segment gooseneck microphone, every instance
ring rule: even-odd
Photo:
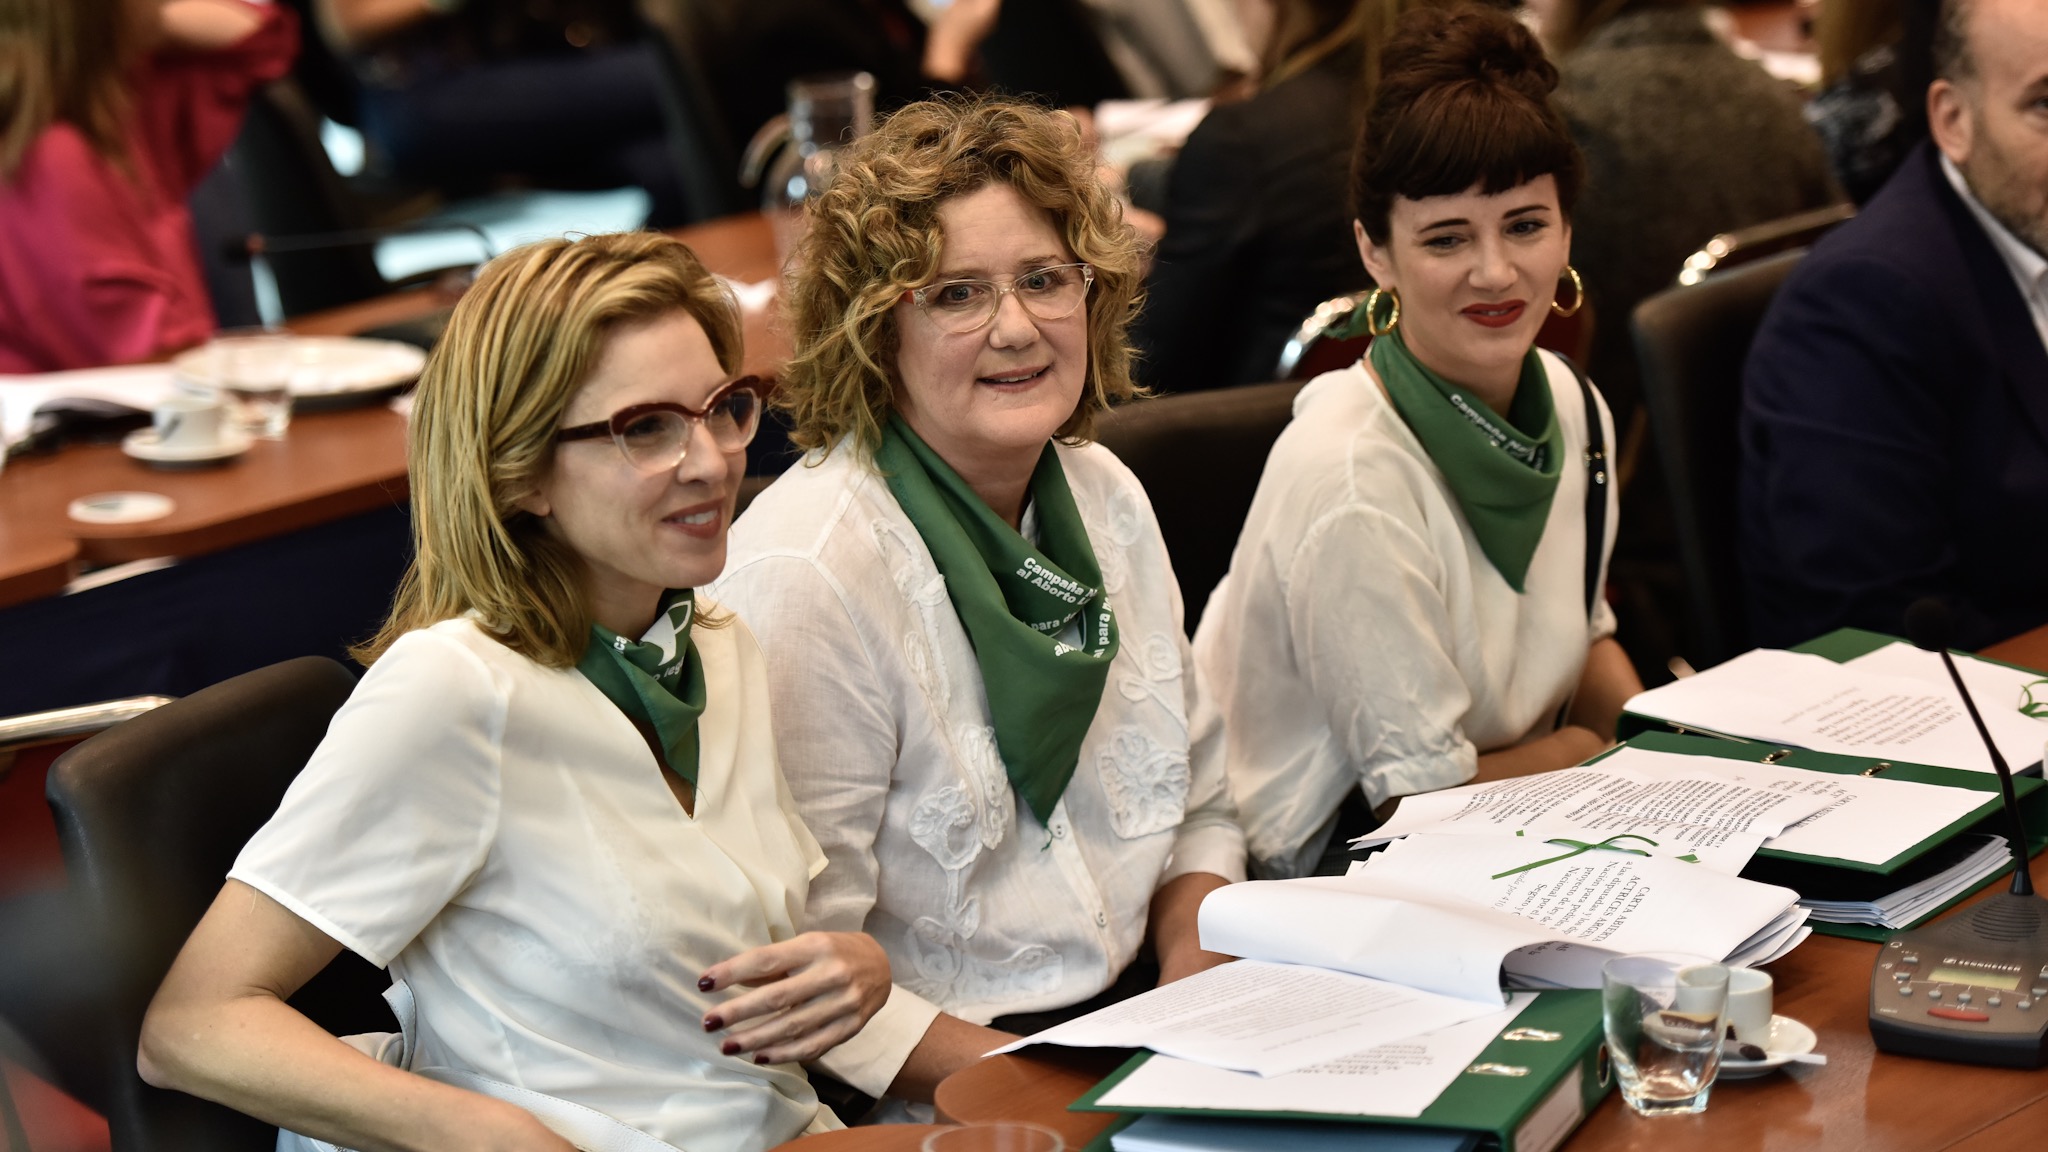
[[[1957,915],[1892,934],[1879,951],[1870,980],[1869,1023],[1874,1043],[1882,1051],[1942,1060],[2036,1069],[2048,1063],[2048,902],[2034,895],[2028,868],[2028,846],[2011,771],[1995,745],[1948,649],[1953,619],[1946,603],[1924,598],[1905,613],[1905,632],[1916,646],[1939,654],[1991,758],[2000,783],[2015,865],[2010,892],[1991,895]]]
[[[2010,769],[1992,739],[1971,694],[1965,684],[1949,651],[1949,643],[1953,633],[1953,616],[1947,604],[1937,597],[1925,597],[1913,603],[1904,616],[1906,635],[1918,648],[1937,653],[1962,699],[1965,708],[1988,752],[1999,780],[2015,859],[2014,875],[2010,891],[2015,895],[2030,896],[2034,894],[2027,864],[2027,840]]]

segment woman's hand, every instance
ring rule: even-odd
[[[752,1054],[757,1065],[812,1060],[851,1037],[886,1003],[891,985],[889,962],[879,943],[864,933],[809,932],[780,943],[750,950],[709,968],[699,983],[706,993],[740,985],[757,989],[714,1007],[702,1020],[705,1031],[731,1030],[721,1048],[726,1055]]]
[[[1224,954],[1203,950],[1199,943],[1198,914],[1201,902],[1209,893],[1230,883],[1224,877],[1208,873],[1188,873],[1174,878],[1156,892],[1151,903],[1147,928],[1160,968],[1159,985],[1164,985],[1236,959]]]

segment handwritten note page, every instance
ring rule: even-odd
[[[1157,1055],[1101,1096],[1099,1104],[1136,1110],[1173,1108],[1418,1117],[1535,997],[1527,992],[1515,994],[1506,1009],[1432,1032],[1369,1048],[1283,1075],[1260,1077]]]
[[[994,1050],[989,1056],[1043,1042],[1074,1047],[1140,1047],[1208,1065],[1266,1075],[1289,1073],[1351,1053],[1493,1013],[1501,1006],[1497,993],[1488,1003],[1463,1000],[1351,974],[1292,965],[1240,960],[1164,986]]]
[[[1692,677],[1637,695],[1626,706],[1629,711],[1684,726],[1836,753],[1990,771],[1990,760],[1952,688],[1945,691],[1928,680],[1877,673],[1810,655],[1776,650],[1754,650]],[[2013,767],[2023,767],[2040,758],[2038,737],[2031,757]]]
[[[1592,844],[1620,834],[1633,837],[1618,844],[1657,855],[1683,858],[1731,875],[1741,870],[1761,843],[1828,806],[1829,798],[1776,787],[1778,777],[1765,766],[1625,748],[1597,764],[1405,797],[1391,821],[1353,843],[1364,847],[1420,831],[1457,835],[1518,836],[1535,844],[1558,838]]]

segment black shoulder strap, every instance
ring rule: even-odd
[[[1584,401],[1587,429],[1587,445],[1584,456],[1587,473],[1585,516],[1586,528],[1584,581],[1586,611],[1590,622],[1599,601],[1601,560],[1603,551],[1608,500],[1609,469],[1603,427],[1593,389],[1584,373],[1573,360],[1560,354],[1559,358],[1571,369]]]

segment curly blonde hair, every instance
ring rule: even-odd
[[[552,465],[559,422],[618,327],[680,311],[698,319],[724,372],[734,374],[742,363],[742,331],[733,298],[682,242],[652,232],[541,241],[508,251],[491,262],[461,299],[422,372],[410,421],[409,466],[415,556],[397,591],[392,611],[377,635],[351,653],[369,665],[406,632],[474,612],[480,625],[513,650],[549,667],[573,667],[583,655],[591,624],[582,559],[520,505]]]
[[[1096,414],[1140,392],[1132,378],[1127,329],[1142,299],[1142,242],[1124,220],[1120,204],[1095,175],[1095,160],[1071,116],[1003,98],[945,97],[907,105],[848,149],[827,189],[810,204],[786,305],[796,349],[780,376],[774,403],[790,416],[793,442],[807,449],[830,449],[848,437],[869,456],[878,446],[896,386],[897,305],[907,291],[930,283],[942,257],[943,236],[938,211],[944,201],[1000,182],[1049,215],[1076,259],[1094,267],[1095,282],[1087,307],[1089,370],[1081,402],[1057,434],[1069,443],[1088,437]]]

